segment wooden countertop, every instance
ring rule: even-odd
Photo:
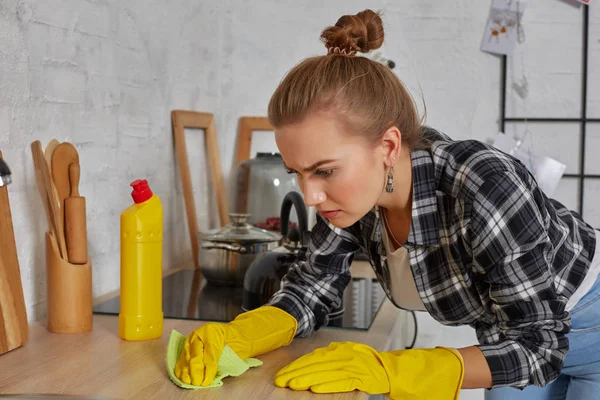
[[[358,392],[330,395],[317,395],[304,391],[300,392],[276,387],[272,380],[277,371],[298,357],[333,341],[353,341],[367,344],[381,351],[388,350],[392,343],[392,332],[401,313],[386,298],[368,331],[333,328],[322,328],[310,338],[296,339],[288,346],[258,357],[265,365],[249,370],[238,378],[225,378],[223,387],[197,390],[181,389],[172,383],[167,374],[165,362],[166,346],[170,332],[173,328],[186,335],[204,323],[200,321],[165,319],[162,337],[155,340],[136,342],[123,341],[118,335],[118,317],[106,315],[94,315],[92,332],[81,334],[55,334],[46,330],[45,320],[30,324],[30,340],[26,345],[0,356],[0,394],[38,393],[101,396],[116,399],[244,399],[345,399],[367,399],[368,395]]]

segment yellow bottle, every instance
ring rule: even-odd
[[[122,212],[120,219],[121,262],[120,269],[120,297],[119,334],[122,339],[129,340],[147,340],[161,337],[163,329],[162,292],[162,252],[163,230],[163,213],[161,201],[157,195],[153,194],[146,180],[137,180],[131,183],[133,190],[131,194],[135,203]]]

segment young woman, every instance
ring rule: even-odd
[[[205,324],[189,336],[175,373],[186,382],[211,383],[223,344],[229,344],[242,358],[263,353],[290,343],[294,337],[307,337],[326,323],[329,311],[340,305],[342,294],[350,279],[349,267],[356,250],[364,249],[386,294],[397,307],[425,311],[444,325],[470,325],[476,329],[479,344],[460,349],[436,348],[380,352],[359,343],[334,343],[296,360],[278,372],[274,381],[277,386],[322,393],[358,390],[400,399],[457,399],[461,388],[488,388],[486,399],[592,399],[600,390],[600,259],[597,232],[574,212],[544,195],[528,170],[516,159],[476,140],[455,141],[444,134],[421,124],[412,98],[399,80],[386,66],[355,54],[379,48],[385,38],[379,14],[366,10],[355,15],[345,15],[321,33],[328,54],[304,60],[287,74],[269,102],[269,118],[275,129],[275,139],[289,172],[296,174],[307,205],[314,206],[320,212],[309,242],[283,280],[282,286],[266,306],[243,314],[228,324]]]

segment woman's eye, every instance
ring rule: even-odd
[[[288,168],[286,168],[286,172],[289,174],[296,174],[297,172],[298,171]]]
[[[330,176],[333,172],[333,170],[331,169],[327,169],[325,170],[320,170],[316,171],[315,175],[326,176]]]

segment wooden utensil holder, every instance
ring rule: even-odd
[[[45,233],[47,280],[47,300],[48,308],[47,329],[52,332],[59,333],[80,333],[92,331],[92,269],[90,260],[85,264],[78,265],[72,264],[60,257],[56,240],[49,231]]]

